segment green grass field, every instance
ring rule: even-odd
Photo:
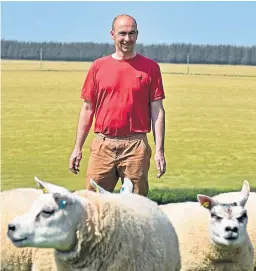
[[[166,95],[164,103],[166,111],[166,148],[167,172],[161,179],[157,179],[155,166],[152,160],[149,178],[151,188],[240,188],[244,179],[248,179],[252,186],[256,187],[256,67],[237,66],[195,65],[190,65],[190,72],[197,74],[209,74],[213,76],[203,75],[190,75],[173,73],[186,73],[186,65],[161,64]],[[33,179],[35,175],[44,180],[63,185],[70,189],[79,189],[83,188],[89,148],[93,135],[92,129],[84,148],[81,170],[80,175],[73,175],[68,169],[68,160],[74,144],[78,117],[82,103],[79,94],[90,63],[58,62],[43,62],[41,71],[39,62],[25,61],[2,61],[2,149],[1,153],[2,165],[2,190],[19,187],[35,186]],[[149,138],[152,148],[153,146],[152,134]]]

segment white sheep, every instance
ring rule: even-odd
[[[198,201],[206,208],[202,208],[198,202],[190,202],[170,204],[159,206],[167,214],[175,229],[178,236],[181,258],[181,270],[184,271],[245,271],[253,271],[253,247],[246,231],[247,219],[246,211],[244,207],[249,195],[249,184],[245,180],[242,190],[239,195],[243,195],[233,204],[225,204],[219,203],[216,199],[203,195],[198,195]]]
[[[17,270],[22,271],[27,271],[32,269],[33,263],[33,259],[35,255],[37,249],[33,248],[22,248],[22,249],[14,247],[12,243],[6,235],[7,231],[7,224],[17,216],[21,215],[26,212],[31,208],[33,201],[43,194],[41,190],[37,189],[29,188],[19,188],[0,192],[1,223],[1,237],[0,241],[1,255],[1,270],[4,271],[10,270],[11,271]]]
[[[0,263],[0,271],[17,271],[15,270],[23,271],[37,270],[44,271],[50,271],[54,270],[53,266],[54,256],[54,251],[49,249],[42,249],[26,247],[24,248],[19,248],[15,247],[6,234],[7,232],[7,224],[17,216],[22,215],[27,212],[32,206],[33,201],[41,195],[46,192],[41,189],[27,188],[17,188],[15,189],[6,190],[0,192],[0,202],[1,224],[1,231],[0,248],[1,252]],[[74,193],[82,193],[78,191]]]
[[[15,217],[23,214],[28,211],[31,207],[34,200],[38,198],[43,192],[42,190],[31,188],[17,188],[0,192],[1,233],[0,245],[1,253],[0,270],[32,270],[53,270],[53,252],[48,249],[26,248],[16,248],[12,243],[8,237],[7,239],[6,232],[7,224]],[[132,192],[131,186],[132,182],[128,179],[125,178],[120,193],[128,190]],[[99,193],[110,193],[99,186],[91,179],[91,183]],[[86,190],[75,191],[74,193],[82,196],[86,196]]]
[[[81,197],[77,194],[73,194],[60,187],[38,180],[36,181],[49,192],[40,196],[34,203],[32,209],[27,213],[14,219],[8,226],[8,236],[16,247],[33,247],[54,248],[57,270],[79,270],[130,271],[134,270],[147,271],[175,271],[180,270],[180,260],[178,243],[176,234],[168,219],[154,202],[142,196],[134,194],[102,194],[86,191],[85,197]]]
[[[248,215],[248,221],[247,230],[251,240],[254,247],[254,270],[256,271],[256,214],[255,210],[256,206],[256,193],[254,192],[250,192],[250,195],[246,204],[246,207]],[[223,193],[216,196],[213,198],[221,202],[225,202],[229,203],[234,202],[236,198],[240,196],[240,192],[232,192],[228,193]]]

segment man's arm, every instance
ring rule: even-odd
[[[80,162],[82,158],[82,148],[90,130],[92,124],[94,113],[94,109],[91,103],[86,101],[84,101],[80,113],[78,124],[76,139],[74,148],[69,161],[69,169],[76,175],[79,171]]]
[[[156,149],[155,157],[154,158],[157,168],[159,172],[157,176],[159,178],[165,173],[166,169],[166,163],[164,155],[164,149],[165,129],[165,109],[164,111],[162,100],[159,100],[151,102],[151,108],[152,128]]]

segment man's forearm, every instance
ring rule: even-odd
[[[161,102],[155,102],[155,104],[153,104],[151,108],[152,120],[152,127],[154,138],[155,143],[156,147],[156,151],[164,151],[164,147],[165,131],[165,112]]]
[[[164,110],[160,109],[159,112],[159,113],[156,119],[152,119],[152,126],[154,137],[156,147],[156,151],[164,151],[164,146],[165,128],[165,114]]]
[[[154,159],[157,167],[158,172],[157,177],[159,178],[165,173],[166,169],[166,163],[164,155],[164,149],[165,129],[165,112],[163,107],[162,100],[158,100],[151,103],[151,108],[152,128],[156,147],[156,151]]]
[[[93,119],[94,113],[94,111],[90,103],[84,102],[84,103],[82,106],[79,118],[77,132],[75,146],[77,149],[81,150],[87,137],[91,127]]]

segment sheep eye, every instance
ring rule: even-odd
[[[216,219],[218,221],[222,220],[222,218],[218,216],[217,215],[212,213],[211,216],[211,217]]]
[[[243,223],[243,220],[247,218],[247,213],[245,213],[240,217],[236,219],[240,222],[238,223]]]
[[[47,218],[54,214],[54,210],[42,210],[42,216],[46,218]]]

